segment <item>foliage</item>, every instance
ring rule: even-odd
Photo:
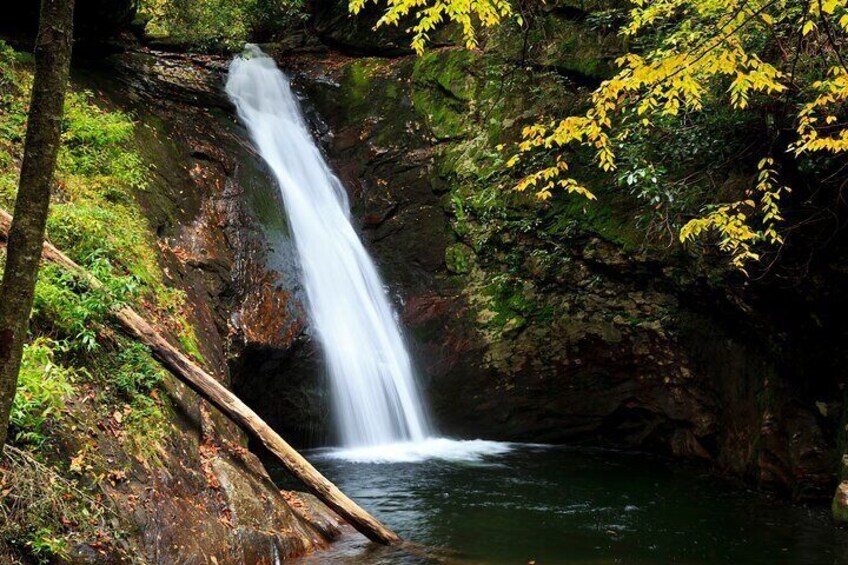
[[[201,359],[196,337],[186,317],[186,294],[166,286],[158,260],[158,249],[135,196],[147,189],[147,167],[136,150],[135,125],[130,115],[103,106],[90,91],[71,91],[68,95],[63,126],[63,139],[48,225],[49,238],[104,285],[95,289],[86,281],[55,264],[45,262],[39,272],[31,328],[34,340],[26,349],[13,422],[16,441],[37,447],[45,442],[44,428],[49,419],[61,415],[63,398],[72,392],[69,384],[73,378],[82,387],[97,386],[101,391],[98,405],[120,408],[127,441],[136,453],[153,451],[164,432],[164,404],[156,391],[164,373],[145,348],[112,333],[106,323],[110,311],[128,304],[156,317],[196,358]],[[0,49],[0,76],[12,76],[14,87],[3,94],[0,120],[0,170],[0,205],[8,209],[14,200],[26,121],[27,97],[32,80],[28,62],[10,50]]]
[[[752,244],[762,239],[775,245],[783,241],[782,236],[777,233],[776,224],[782,220],[779,205],[781,193],[790,190],[786,187],[777,186],[776,171],[772,168],[775,162],[769,156],[758,163],[758,181],[755,189],[760,193],[760,206],[762,213],[762,227],[760,231],[751,230],[745,210],[757,207],[753,199],[719,206],[712,209],[705,217],[691,220],[680,230],[680,238],[684,241],[697,237],[706,230],[713,229],[721,235],[720,248],[731,255],[735,266],[742,268],[746,261],[760,259],[752,249]]]
[[[130,398],[137,394],[148,394],[161,383],[164,374],[162,369],[153,360],[148,349],[135,341],[127,344],[119,350],[116,357],[117,365],[113,380],[114,384],[122,394]]]
[[[199,356],[195,334],[186,319],[186,294],[165,286],[156,243],[135,196],[147,189],[147,167],[136,150],[135,125],[131,116],[109,108],[90,91],[70,91],[67,98],[61,150],[48,225],[48,237],[104,285],[93,289],[85,280],[47,261],[40,268],[31,327],[32,341],[25,347],[11,419],[11,436],[16,446],[7,445],[0,466],[0,561],[8,557],[28,563],[68,562],[72,549],[85,542],[103,553],[121,527],[121,516],[105,517],[109,510],[64,475],[85,471],[97,481],[123,473],[117,465],[127,465],[109,449],[119,442],[123,451],[148,461],[156,457],[167,431],[166,402],[159,394],[163,371],[145,347],[112,332],[105,323],[110,311],[127,303],[167,320],[167,328]],[[0,205],[9,210],[15,198],[32,80],[31,61],[0,42]],[[67,465],[65,449],[79,450]],[[4,269],[5,249],[0,246],[0,272]],[[106,438],[98,435],[103,428],[114,431]],[[136,562],[136,557],[124,555],[120,562]],[[109,547],[109,553],[123,553],[118,547]],[[55,468],[45,461],[59,462]]]
[[[202,47],[216,47],[241,48],[244,42],[250,40],[269,40],[276,34],[305,19],[305,0],[173,0],[142,0],[141,9],[150,19],[147,30],[156,36],[166,36],[174,40],[194,43]]]
[[[66,109],[66,125],[59,160],[59,198],[55,199],[48,225],[48,232],[52,240],[77,261],[89,268],[103,267],[107,261],[121,274],[131,275],[148,284],[156,284],[161,277],[157,264],[156,255],[146,224],[133,197],[134,192],[146,190],[146,170],[138,154],[132,147],[135,126],[129,116],[120,112],[102,110],[93,104],[93,94],[85,92],[70,92]],[[123,226],[121,230],[114,230],[115,225]]]
[[[65,408],[65,401],[73,392],[72,382],[75,374],[74,370],[61,366],[54,361],[54,350],[62,346],[45,338],[40,338],[25,346],[19,377],[17,393],[12,407],[11,420],[12,436],[16,442],[39,446],[47,440],[45,425],[52,418],[60,414]]]
[[[108,262],[94,262],[93,274],[106,284],[101,288],[93,288],[73,274],[57,265],[51,264],[44,265],[40,271],[33,307],[33,317],[49,320],[52,330],[68,340],[68,348],[91,352],[98,348],[97,329],[104,321],[109,311],[125,303],[135,293],[137,286],[131,277],[113,276]]]
[[[48,238],[104,284],[104,289],[95,289],[54,265],[44,265],[40,273],[34,308],[35,317],[50,323],[53,336],[65,341],[70,351],[91,351],[97,348],[96,330],[111,309],[125,304],[144,305],[169,321],[169,327],[188,347],[192,354],[199,355],[193,331],[184,316],[185,294],[164,285],[155,242],[135,197],[137,193],[147,190],[147,169],[135,147],[135,124],[130,116],[120,111],[99,107],[93,93],[86,91],[69,91],[67,98],[63,128],[63,145],[59,155],[55,192],[48,221]],[[0,204],[10,210],[14,200],[26,122],[27,92],[31,85],[31,76],[26,65],[14,51],[4,48],[0,52],[0,76],[13,75],[15,88],[2,98],[4,112],[0,113]]]
[[[539,198],[547,199],[556,185],[573,191],[581,185],[568,174],[568,159],[564,151],[568,146],[581,145],[593,149],[595,163],[606,172],[618,167],[617,153],[635,134],[650,130],[663,118],[681,119],[726,103],[736,111],[791,101],[797,110],[797,139],[792,145],[796,155],[817,150],[842,151],[838,133],[820,141],[817,112],[848,95],[837,51],[827,35],[848,27],[844,6],[834,3],[765,0],[756,2],[715,0],[697,0],[644,2],[636,1],[621,34],[645,44],[644,53],[629,53],[617,61],[622,70],[592,93],[590,109],[583,114],[525,128],[519,151],[510,164],[518,163],[521,154],[544,148],[559,148],[552,165],[528,174],[517,184],[517,190],[534,189]],[[767,146],[757,168],[757,181],[742,200],[709,207],[705,216],[690,221],[679,232],[683,242],[710,232],[718,233],[720,248],[731,255],[733,264],[741,269],[747,261],[759,258],[752,246],[760,242],[781,244],[779,200],[789,189],[781,183],[773,152]],[[808,65],[830,65],[829,79],[808,82],[810,77],[799,72],[798,61],[807,66],[805,50],[816,47],[822,54],[819,60]],[[783,46],[799,45],[775,56],[772,42]],[[827,33],[809,35],[816,26],[821,26]]]
[[[412,27],[413,35],[412,46],[418,54],[422,54],[426,44],[430,39],[430,33],[445,21],[457,23],[461,28],[468,49],[476,47],[478,39],[475,30],[475,24],[492,27],[513,14],[511,3],[506,0],[430,0],[426,1],[416,0],[386,0],[387,10],[377,23],[377,27],[385,25],[399,25],[404,18],[411,16],[416,20]],[[350,0],[349,9],[354,14],[358,14],[370,0]],[[377,0],[372,0],[376,3],[381,3]]]
[[[524,175],[515,187],[518,191],[532,191],[542,201],[552,198],[555,188],[593,199],[595,194],[572,173],[572,165],[582,151],[589,150],[593,164],[606,173],[619,169],[633,139],[663,135],[665,129],[689,125],[701,115],[729,110],[736,115],[752,113],[764,116],[759,155],[752,155],[751,177],[755,179],[742,198],[725,203],[709,204],[702,215],[681,228],[678,237],[685,242],[709,233],[718,234],[720,247],[731,255],[733,264],[740,268],[760,256],[754,248],[760,244],[780,245],[784,236],[780,200],[789,190],[783,171],[786,160],[814,154],[837,155],[848,152],[848,130],[844,122],[844,105],[848,97],[848,69],[839,50],[848,38],[848,8],[843,0],[634,0],[618,31],[632,51],[617,59],[618,72],[592,91],[585,111],[527,126],[509,166],[524,164]],[[425,2],[389,2],[391,18],[384,18],[384,23],[397,23],[399,17],[413,11],[422,22],[431,9],[446,14],[443,2],[432,0]],[[618,179],[643,186],[645,179],[655,180],[664,163],[643,161]],[[419,51],[429,29],[443,18],[418,31]],[[447,3],[466,8],[475,4],[456,1]],[[783,140],[787,131],[794,133],[788,144]],[[537,156],[542,155],[546,163],[539,167]],[[651,188],[648,200],[659,195]]]
[[[134,125],[131,119],[121,112],[101,110],[93,102],[93,94],[86,92],[70,92],[67,99],[62,149],[59,156],[57,174],[57,192],[54,197],[48,224],[48,236],[77,261],[101,274],[108,263],[116,275],[132,276],[148,284],[156,284],[161,278],[154,249],[145,223],[133,198],[133,192],[145,189],[146,170],[138,155],[132,148]],[[0,130],[5,131],[4,140],[8,145],[9,158],[3,172],[9,174],[15,182],[0,184],[0,204],[9,209],[13,203],[16,187],[16,164],[20,162],[26,119],[25,87],[15,98],[9,112],[0,115]],[[123,226],[121,230],[114,230],[115,225]]]

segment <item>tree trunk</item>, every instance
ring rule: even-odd
[[[6,440],[11,407],[15,393],[23,348],[27,335],[28,324],[42,248],[55,166],[61,139],[61,124],[71,56],[74,0],[42,0],[38,35],[35,47],[35,72],[22,167],[13,220],[8,240],[6,264],[0,289],[0,452]]]
[[[328,480],[269,426],[260,417],[229,390],[172,345],[144,319],[129,307],[124,307],[112,313],[125,332],[150,348],[153,355],[177,378],[222,412],[227,417],[259,440],[293,476],[300,480],[317,497],[365,536],[378,543],[389,545],[401,542],[400,537],[359,506]],[[79,277],[93,288],[102,288],[102,283],[51,244],[45,241],[43,254],[45,258],[59,264]],[[0,241],[8,231],[12,220],[4,210],[0,209]]]
[[[124,330],[151,349],[154,356],[184,383],[241,427],[259,440],[293,476],[300,480],[315,496],[336,512],[361,533],[373,541],[386,545],[392,545],[401,542],[400,537],[364,510],[327,479],[268,425],[260,417],[229,390],[169,343],[151,326],[132,309],[125,307],[114,313]]]

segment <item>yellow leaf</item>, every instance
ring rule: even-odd
[[[802,29],[802,34],[805,36],[809,34],[815,27],[815,25],[811,20],[807,20],[803,26]]]

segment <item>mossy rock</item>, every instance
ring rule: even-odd
[[[455,274],[466,274],[470,272],[475,262],[475,255],[473,249],[463,243],[457,243],[448,247],[445,252],[445,261],[448,271]]]
[[[425,119],[434,136],[440,140],[461,137],[469,133],[473,125],[470,115],[470,105],[477,91],[478,82],[472,72],[473,67],[478,58],[474,53],[464,50],[431,51],[415,61],[412,76],[414,86],[411,97],[416,111]]]
[[[616,34],[604,34],[588,30],[585,23],[569,21],[555,17],[549,17],[543,28],[545,33],[556,40],[546,42],[537,57],[539,64],[552,68],[570,76],[574,79],[588,84],[608,78],[612,75],[611,61],[621,53],[620,40]]]

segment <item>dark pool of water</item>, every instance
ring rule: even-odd
[[[326,459],[320,452],[307,453],[319,469],[352,497],[406,538],[422,545],[449,549],[450,561],[485,564],[513,563],[562,564],[648,564],[671,563],[700,564],[823,564],[848,563],[848,532],[834,526],[827,508],[795,505],[758,494],[700,469],[641,454],[581,449],[520,447],[510,453],[479,462],[428,461],[419,463],[369,464]],[[389,563],[416,562],[417,558],[382,553],[353,535],[333,551],[312,558],[311,562]]]

